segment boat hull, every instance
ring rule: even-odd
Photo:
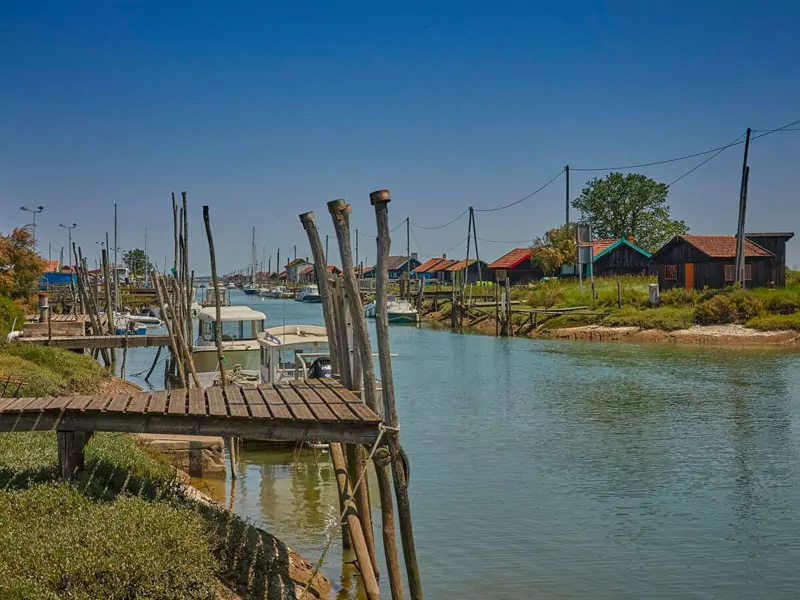
[[[387,315],[388,322],[394,324],[415,324],[417,321],[417,313],[393,313],[389,312]]]

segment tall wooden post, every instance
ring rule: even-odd
[[[399,431],[399,420],[395,400],[389,341],[388,317],[386,304],[388,281],[387,263],[390,250],[390,238],[388,216],[388,202],[392,201],[388,190],[380,190],[370,193],[370,201],[375,208],[378,234],[376,273],[376,331],[378,338],[378,350],[385,410],[384,420],[389,430],[387,434],[392,467],[393,480],[400,523],[400,529],[410,593],[412,600],[421,600],[423,596],[422,583],[416,553],[406,475],[401,454]]]
[[[744,239],[746,203],[746,193],[748,173],[748,163],[749,147],[752,129],[748,128],[746,134],[740,188],[740,196],[737,226],[737,241],[735,263],[735,285],[744,286],[745,243]]]
[[[101,252],[102,258],[102,262],[104,277],[105,307],[107,319],[108,332],[112,336],[115,332],[114,313],[114,309],[111,302],[110,275],[108,260],[108,250],[104,247]]]
[[[323,250],[313,211],[310,211],[299,215],[300,220],[307,234],[314,262],[317,283],[322,301],[322,306],[325,325],[328,338],[333,372],[340,373],[338,362],[339,354],[336,338],[333,301],[329,284],[327,265],[327,252]]]
[[[163,318],[162,320],[167,331],[170,342],[172,353],[173,362],[177,363],[178,374],[183,388],[188,387],[186,376],[174,329],[174,319],[171,324],[166,312],[166,307],[165,294],[161,287],[158,275],[155,273],[151,273],[151,277],[159,306]],[[170,307],[174,311],[175,307]]]
[[[343,273],[343,289],[353,328],[353,348],[356,352],[352,358],[360,364],[360,369],[363,376],[363,392],[366,404],[373,410],[377,408],[375,373],[366,321],[360,299],[352,255],[350,240],[349,215],[351,208],[344,200],[335,200],[327,204],[333,219],[341,256]],[[366,541],[371,551],[370,555],[374,562],[374,569],[377,574],[377,561],[374,549],[374,536],[365,483],[364,488],[357,498],[357,503]],[[354,368],[350,375],[351,390],[361,382],[355,380],[356,371]],[[359,469],[359,465],[353,464],[354,469]],[[355,456],[360,460],[360,451]]]
[[[216,314],[215,333],[218,361],[220,372],[221,383],[223,387],[227,384],[227,380],[224,362],[224,356],[222,342],[221,306],[219,290],[219,281],[217,273],[214,245],[210,222],[209,207],[205,204],[203,207],[203,216],[209,247],[212,277],[212,284],[215,290],[215,310]]]
[[[565,226],[568,227],[569,226],[570,218],[569,212],[570,208],[570,168],[568,164],[564,168],[566,187],[565,195],[566,199],[565,206],[566,213],[565,222]]]

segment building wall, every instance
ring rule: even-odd
[[[746,236],[747,239],[766,249],[774,254],[775,258],[770,261],[770,280],[775,287],[785,287],[786,279],[786,238],[773,236]]]
[[[595,261],[593,267],[595,276],[614,275],[641,275],[646,274],[652,271],[652,260],[625,244],[621,244]]]
[[[714,289],[721,289],[731,286],[733,282],[725,280],[725,265],[734,265],[734,259],[710,259],[706,257],[702,262],[685,261],[681,262],[673,262],[665,258],[657,264],[659,288],[663,290],[679,287],[685,287],[686,271],[686,264],[691,262],[694,266],[694,277],[691,288],[701,290],[705,288]],[[751,265],[752,279],[746,282],[746,286],[759,287],[767,286],[771,280],[771,273],[772,265],[770,259],[760,258],[748,258],[745,263]],[[677,271],[677,278],[673,280],[666,279],[666,269],[667,265],[676,265]]]

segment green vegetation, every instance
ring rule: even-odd
[[[734,290],[721,292],[714,296],[697,304],[694,313],[694,319],[697,324],[710,325],[738,323],[746,321],[763,313],[764,305],[756,296],[749,292],[742,290]]]
[[[604,318],[601,323],[606,326],[619,327],[632,326],[644,329],[656,329],[666,331],[685,329],[693,325],[693,311],[689,308],[666,306],[648,309],[642,309],[626,306]]]
[[[532,307],[539,308],[564,308],[569,307],[592,306],[590,282],[584,280],[581,293],[579,282],[573,279],[558,280],[554,279],[532,285],[528,287],[516,287],[512,289],[512,300],[519,300]],[[627,276],[619,278],[623,297],[623,305],[630,304],[638,306],[646,306],[648,299],[648,285],[655,282],[654,278],[643,276]],[[596,305],[603,307],[617,307],[617,278],[595,278]]]
[[[791,330],[800,331],[800,312],[796,312],[792,314],[773,314],[754,317],[746,322],[746,326],[755,329],[764,331],[787,330]]]
[[[78,354],[57,348],[6,343],[0,345],[0,378],[4,375],[12,375],[25,378],[25,383],[20,391],[20,395],[34,396],[63,395],[86,393],[96,390],[103,377],[103,371],[99,364],[88,356]]]
[[[0,333],[4,338],[11,330],[16,321],[16,327],[19,327],[24,318],[24,310],[9,298],[5,296],[0,296]]]

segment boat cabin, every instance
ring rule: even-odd
[[[330,353],[326,329],[322,326],[304,325],[287,325],[266,329],[259,340],[261,353],[260,357],[261,381],[267,383],[273,383],[285,380],[330,376]]]
[[[264,323],[266,316],[262,313],[245,306],[226,306],[221,308],[222,338],[223,342],[254,340],[264,331]],[[216,343],[216,309],[212,307],[207,307],[198,312],[198,337],[196,345],[207,345]]]

